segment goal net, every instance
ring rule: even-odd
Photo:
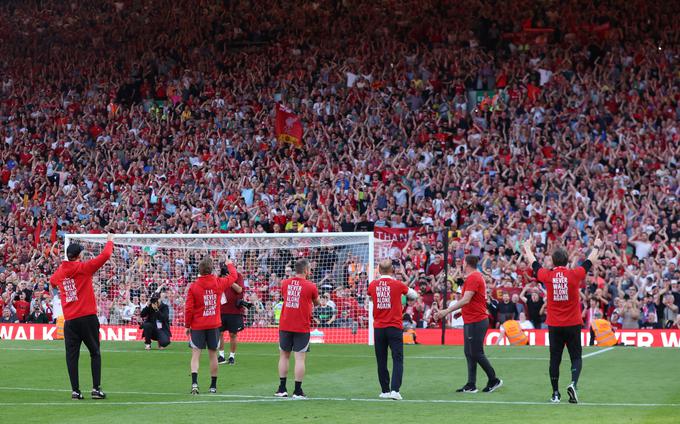
[[[186,340],[184,329],[184,307],[187,289],[197,276],[197,265],[204,256],[210,255],[216,263],[223,264],[228,256],[244,279],[244,300],[253,304],[244,313],[245,328],[239,335],[239,342],[276,342],[278,338],[278,322],[282,305],[280,281],[293,275],[295,261],[303,257],[310,261],[312,274],[311,279],[318,286],[322,306],[314,308],[311,341],[318,343],[372,343],[372,322],[370,301],[367,297],[367,287],[374,275],[376,259],[381,255],[374,247],[373,233],[302,233],[298,234],[194,234],[187,235],[131,234],[116,235],[114,239],[114,254],[93,278],[100,323],[106,331],[125,329],[126,338],[142,339],[140,313],[154,293],[158,293],[162,302],[168,305],[173,341]],[[91,259],[100,253],[106,241],[106,235],[82,234],[70,234],[65,237],[66,248],[71,242],[84,246],[83,260]]]

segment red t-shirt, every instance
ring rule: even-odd
[[[25,322],[30,312],[30,303],[29,303],[24,300],[20,300],[13,303],[16,310],[16,314],[17,318],[20,322]]]
[[[579,288],[581,283],[586,277],[586,269],[580,266],[574,269],[568,269],[565,267],[557,267],[552,270],[541,268],[538,270],[537,277],[538,281],[544,284],[547,290],[547,313],[546,324],[549,326],[571,326],[582,325],[580,306]]]
[[[97,314],[97,306],[92,283],[93,274],[109,259],[113,251],[113,243],[108,241],[100,255],[93,259],[85,262],[75,261],[68,261],[62,262],[60,266],[50,279],[51,285],[59,289],[63,313],[65,320],[70,320],[85,316]]]
[[[233,264],[228,264],[229,276],[223,278],[219,278],[214,275],[199,276],[191,285],[187,293],[187,297],[185,305],[185,327],[195,330],[212,329],[219,328],[221,324],[220,310],[218,307],[220,298],[222,293],[233,285],[237,277],[237,271]]]
[[[374,328],[382,328],[393,327],[403,329],[402,309],[401,296],[408,292],[408,286],[402,282],[389,276],[380,276],[382,277],[371,282],[368,288],[368,293],[371,297],[373,304],[373,324]]]
[[[486,286],[484,278],[480,272],[473,272],[465,279],[462,290],[463,297],[467,291],[471,291],[475,293],[469,303],[463,306],[461,311],[464,323],[469,324],[478,322],[488,318],[486,294]]]
[[[281,281],[283,303],[279,325],[279,330],[293,332],[306,333],[310,332],[312,316],[313,300],[318,298],[318,290],[315,284],[301,277],[295,277]]]
[[[221,304],[221,314],[225,314],[240,315],[243,313],[243,308],[236,306],[238,300],[243,299],[244,293],[242,290],[239,294],[233,289],[233,285],[232,285],[223,292],[223,298],[222,300],[226,302]],[[235,282],[238,285],[243,289],[243,276],[239,273]]]

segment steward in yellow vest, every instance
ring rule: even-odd
[[[528,337],[520,325],[520,322],[515,320],[507,320],[501,325],[500,330],[501,334],[499,339],[499,343],[506,336],[510,345],[527,345],[529,341]]]
[[[591,328],[594,334],[597,346],[604,347],[614,346],[617,345],[616,337],[610,322],[604,319],[599,318],[591,321]]]

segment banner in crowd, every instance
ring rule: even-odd
[[[648,347],[661,347],[680,348],[680,330],[622,330],[616,331],[617,340],[627,346]],[[53,340],[56,334],[56,325],[50,324],[0,324],[0,340]],[[359,329],[353,332],[350,328],[321,328],[312,330],[310,337],[311,343],[346,344],[366,344],[368,339],[368,329]],[[102,341],[142,341],[142,330],[137,327],[127,326],[115,326],[103,325],[100,329],[100,336]],[[278,328],[254,328],[250,327],[239,333],[239,342],[250,342],[273,343],[278,342]],[[416,329],[417,343],[425,345],[439,345],[441,341],[441,329]],[[531,346],[549,346],[548,330],[528,330],[528,336]],[[448,329],[446,333],[446,345],[463,345],[463,329]],[[485,345],[496,345],[501,333],[496,329],[488,331],[485,340]],[[178,342],[187,340],[183,327],[172,326],[173,335],[172,340]],[[590,336],[589,331],[582,331],[582,343],[585,347],[589,344]],[[506,345],[505,341],[501,341],[501,345]]]
[[[410,237],[417,233],[425,231],[422,227],[393,228],[389,227],[374,227],[374,235],[376,239],[384,241],[390,241],[392,247],[395,247],[401,250],[404,248]]]
[[[302,123],[297,115],[283,105],[277,104],[276,109],[275,132],[277,140],[291,144],[298,148],[302,148],[303,130]]]

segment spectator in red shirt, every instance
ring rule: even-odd
[[[486,332],[489,326],[486,296],[486,284],[483,276],[477,269],[480,257],[468,254],[465,258],[464,273],[466,277],[463,284],[462,298],[445,309],[436,313],[439,320],[461,308],[464,324],[464,348],[468,370],[468,382],[456,392],[471,393],[477,393],[476,382],[477,365],[479,364],[485,372],[488,378],[488,382],[483,392],[492,392],[502,386],[503,381],[497,377],[494,369],[485,355],[483,349]]]
[[[302,382],[304,377],[306,353],[309,349],[309,344],[313,306],[320,305],[318,290],[315,284],[308,280],[311,273],[310,262],[306,259],[300,259],[295,264],[295,276],[281,281],[281,290],[283,298],[283,305],[279,325],[279,343],[280,351],[279,368],[280,384],[274,396],[283,397],[288,397],[286,384],[291,351],[295,353],[295,389],[293,395],[293,399],[305,399],[306,397],[302,389]]]
[[[23,323],[27,321],[26,320],[30,312],[30,303],[25,300],[26,296],[24,292],[19,292],[19,294],[15,295],[15,301],[13,302],[13,306],[16,311],[16,315],[19,321],[19,322]]]

